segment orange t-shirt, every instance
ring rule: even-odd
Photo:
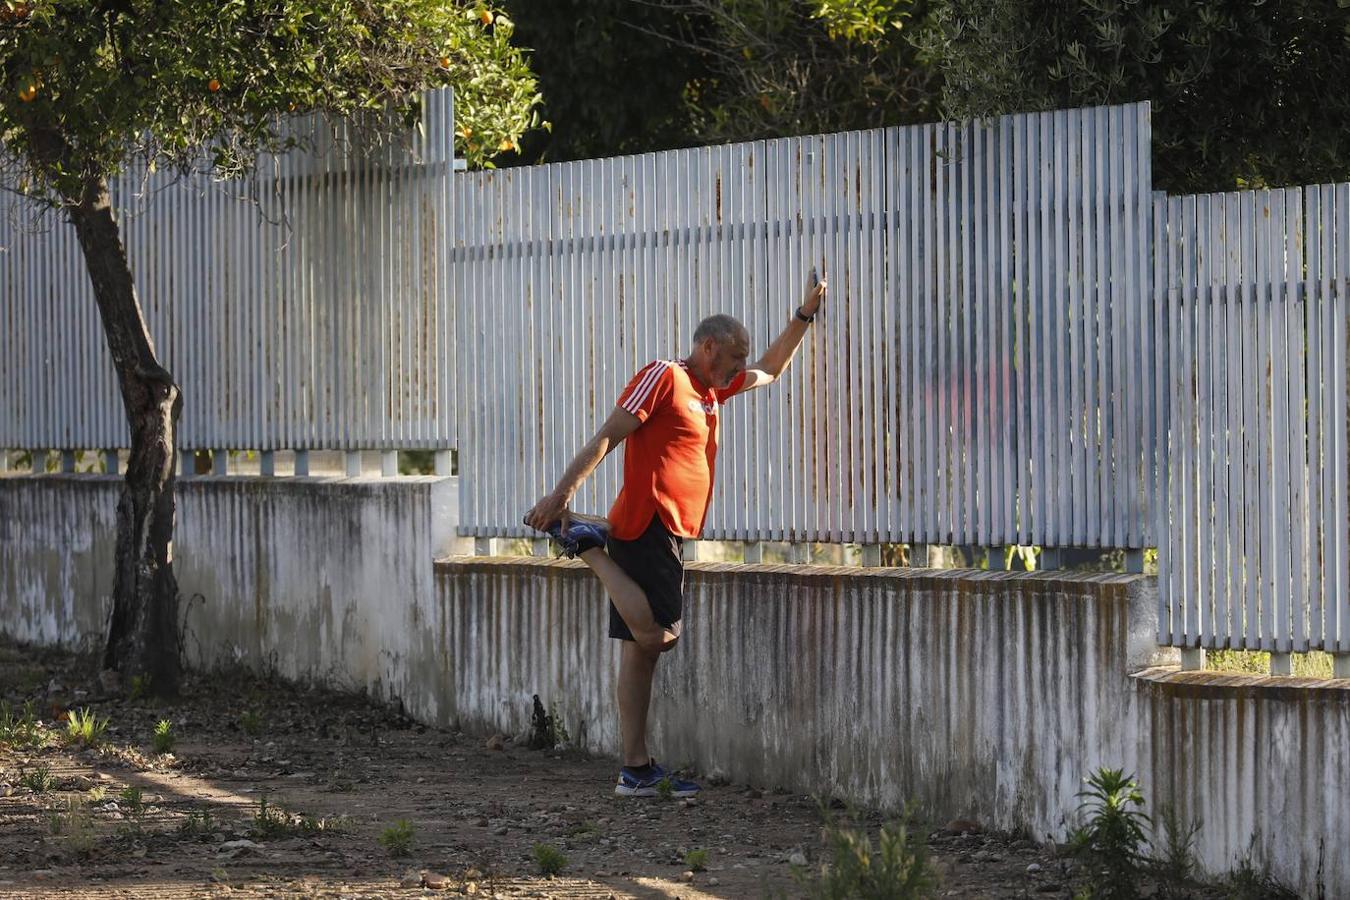
[[[617,405],[636,416],[643,423],[626,438],[623,485],[609,515],[612,536],[620,540],[634,540],[643,534],[655,513],[674,536],[694,538],[701,534],[711,494],[718,443],[720,404],[743,388],[745,375],[742,371],[725,390],[702,386],[682,361],[655,360],[640,370],[621,394]]]

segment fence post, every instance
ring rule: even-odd
[[[398,455],[397,451],[386,451],[381,453],[381,473],[382,477],[394,477],[398,475]]]
[[[119,474],[119,467],[120,463],[117,449],[106,449],[102,452],[104,469],[106,474],[114,475]]]
[[[1350,653],[1341,652],[1333,654],[1333,677],[1339,679],[1350,679]]]
[[[261,451],[260,460],[260,475],[264,477],[275,477],[275,451],[269,450]]]
[[[744,542],[743,549],[743,559],[745,563],[752,564],[762,563],[763,559],[763,545],[761,541]]]
[[[309,476],[310,470],[309,450],[294,450],[293,475],[299,477]]]
[[[551,555],[548,538],[533,538],[531,541],[531,556],[547,558]]]
[[[798,565],[806,565],[810,564],[811,558],[811,549],[809,543],[805,542],[794,542],[789,545],[789,562]]]
[[[864,544],[861,549],[861,564],[865,567],[881,567],[881,546],[878,544]]]
[[[474,556],[493,556],[492,537],[475,537],[474,542]]]
[[[687,562],[699,560],[699,549],[700,541],[692,538],[687,538],[683,540],[681,547],[681,556],[682,560]]]
[[[1144,568],[1144,552],[1143,548],[1134,548],[1125,550],[1125,572],[1128,574],[1143,574]]]
[[[1196,671],[1205,669],[1206,655],[1206,651],[1202,648],[1182,648],[1181,653],[1181,669],[1184,671]]]
[[[345,454],[345,472],[347,477],[359,477],[361,474],[361,452],[358,450],[354,451],[347,451]]]
[[[434,454],[434,474],[438,476],[447,477],[452,475],[453,465],[452,450],[437,450]]]
[[[1270,675],[1292,675],[1292,654],[1288,652],[1278,652],[1272,651],[1270,655]]]
[[[1007,548],[1000,545],[991,545],[986,548],[987,558],[987,568],[991,571],[1003,571],[1008,569]]]
[[[1063,565],[1063,559],[1062,554],[1059,548],[1042,548],[1040,560],[1039,570],[1044,571],[1049,571],[1061,569]]]
[[[0,473],[7,472],[10,470],[10,466],[9,451],[7,450],[0,450]]]
[[[32,472],[36,474],[42,474],[46,472],[47,460],[47,450],[33,450],[31,453],[31,460]]]
[[[909,567],[928,567],[930,559],[930,547],[928,543],[909,544]]]

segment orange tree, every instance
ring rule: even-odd
[[[178,592],[169,552],[174,522],[175,434],[182,402],[179,386],[157,357],[141,309],[109,193],[109,179],[130,165],[238,176],[247,172],[260,153],[287,149],[286,117],[303,113],[362,118],[370,129],[390,131],[417,123],[421,90],[447,84],[456,89],[457,120],[466,155],[481,165],[530,127],[538,99],[534,80],[520,51],[510,45],[511,22],[485,7],[456,0],[100,0],[6,0],[0,3],[0,182],[70,219],[78,237],[116,372],[130,434],[130,458],[118,507],[113,608],[103,665],[149,679],[151,691],[174,694],[179,677]]]

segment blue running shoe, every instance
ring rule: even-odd
[[[696,796],[700,790],[698,783],[680,778],[653,761],[650,765],[650,772],[644,775],[640,775],[628,767],[622,767],[615,789],[616,794],[622,796],[650,798],[663,795],[662,782],[669,784],[669,795],[674,798],[686,798]]]
[[[562,554],[570,558],[575,558],[589,549],[606,547],[608,529],[599,521],[573,518],[565,531],[561,525],[561,521],[550,524],[546,531],[557,543],[561,549]]]

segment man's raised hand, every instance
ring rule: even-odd
[[[567,508],[567,499],[554,493],[550,493],[538,501],[526,514],[523,521],[527,525],[540,531],[544,531],[553,523],[561,520],[563,529],[567,527],[570,514]]]
[[[804,300],[801,307],[802,314],[809,317],[816,315],[823,302],[826,293],[827,283],[824,278],[816,279],[816,271],[813,266],[809,275]]]

